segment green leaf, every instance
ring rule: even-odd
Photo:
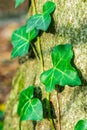
[[[14,58],[18,56],[24,56],[27,52],[28,54],[28,50],[30,45],[28,38],[28,34],[26,32],[26,28],[27,27],[23,26],[22,27],[13,32],[12,37],[12,44],[14,48],[13,49],[11,54],[11,58]]]
[[[0,130],[3,130],[4,122],[2,121],[0,121]]]
[[[23,0],[15,0],[16,4],[15,2],[15,9],[17,7],[25,1]]]
[[[41,101],[37,98],[33,98],[34,90],[34,86],[29,86],[29,87],[21,92],[19,97],[18,112],[19,116],[20,114],[20,119],[21,121],[26,120],[41,120],[43,117],[43,112],[42,105]]]
[[[48,28],[51,22],[51,18],[50,15],[46,14],[35,14],[35,15],[30,17],[27,22],[27,32],[28,32],[34,29],[35,27],[37,30],[41,30],[46,31]]]
[[[14,58],[18,56],[23,56],[28,53],[28,49],[30,45],[31,44],[24,43],[26,44],[21,44],[20,42],[20,45],[19,45],[14,48],[13,49],[11,54],[11,58]]]
[[[23,26],[21,27],[15,31],[13,32],[12,37],[12,41],[13,49],[11,54],[11,58],[14,58],[18,56],[23,56],[28,53],[29,48],[30,44],[31,39],[32,40],[38,35],[39,31],[35,29],[34,29],[28,33],[26,33],[26,26]]]
[[[28,100],[33,98],[34,88],[34,86],[29,86],[28,88],[22,91],[21,92],[19,96],[19,100],[18,109],[18,114],[21,115],[21,111],[23,106],[24,106],[25,102],[29,101]]]
[[[87,130],[87,120],[82,120],[78,121],[74,129],[75,130]]]
[[[55,85],[57,84],[63,86],[68,85],[73,86],[80,85],[81,83],[80,78],[79,78],[77,73],[75,69],[72,67],[70,63],[73,56],[72,48],[71,44],[67,44],[63,45],[59,45],[53,48],[51,55],[53,64],[53,68],[50,69],[42,73],[40,77],[41,82],[46,86],[46,91],[50,92],[55,89]]]
[[[49,14],[51,14],[54,10],[56,7],[55,3],[50,1],[47,1],[43,6],[43,12]]]
[[[31,41],[39,34],[39,30],[34,29],[29,32],[28,33],[29,41]]]

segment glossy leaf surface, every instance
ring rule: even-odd
[[[20,28],[13,32],[12,37],[12,41],[13,49],[11,54],[11,58],[14,58],[18,56],[23,56],[28,53],[29,48],[30,44],[30,41],[35,38],[38,34],[38,31],[35,29],[34,29],[28,33],[26,33],[26,28],[27,27],[24,26],[20,27]]]
[[[87,130],[87,120],[82,120],[78,121],[74,129],[75,130]]]
[[[35,15],[30,17],[27,22],[27,32],[28,32],[34,29],[35,27],[37,30],[41,30],[46,31],[48,28],[51,22],[51,18],[50,15],[46,14],[35,14]]]
[[[50,14],[55,10],[56,6],[54,2],[48,1],[43,5],[43,12],[49,14]]]
[[[23,0],[15,0],[15,7],[17,7],[25,1]]]
[[[43,13],[41,14],[36,14],[30,17],[27,22],[27,32],[28,32],[35,28],[38,30],[46,31],[48,28],[51,22],[51,18],[50,13],[52,13],[54,11],[55,7],[56,7],[54,2],[48,1],[43,5]]]
[[[39,31],[39,30],[34,29],[29,32],[28,33],[28,37],[29,41],[31,41],[38,35]]]
[[[50,92],[55,89],[55,85],[57,84],[63,86],[68,85],[72,86],[81,85],[81,83],[80,78],[79,78],[77,73],[75,69],[76,68],[73,68],[70,62],[71,62],[71,60],[73,57],[72,47],[71,44],[66,44],[64,45],[59,45],[53,48],[51,55],[53,64],[53,68],[50,69],[42,73],[40,77],[41,82],[46,86],[46,91]]]
[[[20,119],[21,121],[26,120],[41,120],[43,117],[43,112],[42,105],[41,101],[37,98],[33,98],[34,91],[34,87],[33,86],[29,86],[29,87],[21,92],[19,97],[18,112],[19,116],[20,114]]]

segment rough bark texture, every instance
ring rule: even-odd
[[[42,53],[43,51],[44,59],[44,69],[46,70],[52,66],[51,63],[50,50],[51,52],[52,47],[59,44],[72,43],[73,47],[74,55],[74,63],[79,70],[81,71],[82,75],[82,79],[84,79],[82,82],[83,85],[79,87],[80,86],[74,87],[66,86],[66,87],[60,94],[59,92],[59,97],[61,113],[61,130],[73,130],[76,123],[79,119],[83,119],[87,118],[87,84],[83,81],[86,80],[87,82],[87,1],[81,0],[53,0],[56,4],[56,9],[53,16],[53,21],[48,31],[43,33],[41,37]],[[6,116],[4,130],[8,130],[6,129],[13,130],[18,130],[19,118],[16,111],[17,110],[18,96],[21,90],[29,86],[30,85],[40,86],[42,90],[42,99],[46,98],[45,97],[45,90],[44,86],[40,83],[39,77],[41,72],[40,70],[40,66],[36,59],[32,59],[20,65],[15,76],[13,80],[13,87],[11,92],[7,103]],[[31,121],[23,122],[22,123],[22,130],[34,130],[32,129],[41,130],[51,130],[49,120],[45,119],[36,124],[35,126]],[[58,130],[58,103],[57,95],[56,91],[53,91],[51,97],[51,101],[52,101],[55,112],[56,117],[54,120],[56,128],[56,130]],[[42,6],[45,1],[36,0],[36,6],[39,13],[41,12]]]

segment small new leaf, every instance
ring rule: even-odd
[[[48,1],[43,5],[43,12],[49,14],[50,14],[55,10],[56,6],[54,2]]]
[[[13,49],[11,54],[11,58],[14,58],[18,56],[23,56],[28,53],[29,48],[30,44],[30,41],[34,39],[38,34],[39,32],[35,29],[34,29],[28,33],[26,33],[26,26],[24,26],[20,27],[20,28],[13,32],[12,37],[12,41]]]
[[[87,130],[87,120],[82,120],[78,121],[74,129],[75,130]]]
[[[35,15],[30,17],[27,22],[27,27],[26,31],[29,32],[35,28],[38,30],[46,31],[48,28],[51,22],[51,18],[50,15],[46,14],[35,14]]]
[[[40,77],[41,82],[46,86],[46,91],[50,92],[55,89],[55,85],[57,84],[63,86],[68,85],[72,86],[81,85],[81,83],[80,78],[79,78],[77,73],[75,69],[75,68],[72,67],[70,63],[73,56],[72,48],[71,44],[66,44],[64,45],[59,45],[53,48],[51,55],[53,64],[53,68],[50,69],[42,73]]]
[[[29,86],[29,87],[21,92],[19,96],[18,112],[18,113],[20,117],[20,121],[27,120],[41,120],[43,117],[43,110],[41,101],[37,98],[33,98],[34,90],[34,86]]]
[[[15,9],[17,7],[25,1],[23,0],[15,0]]]

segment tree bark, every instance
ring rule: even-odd
[[[50,27],[47,32],[44,32],[41,37],[41,43],[42,51],[44,59],[44,69],[46,70],[52,67],[51,60],[50,52],[52,48],[56,45],[70,43],[73,45],[74,57],[74,62],[75,66],[79,69],[82,75],[81,77],[82,81],[82,86],[73,87],[67,86],[66,86],[62,92],[57,95],[56,91],[53,91],[51,95],[51,100],[53,107],[54,122],[56,129],[57,130],[58,130],[58,98],[59,96],[61,123],[61,130],[73,130],[75,125],[78,120],[87,118],[87,66],[87,1],[81,0],[52,0],[56,5],[56,9],[53,15],[52,23],[51,23]],[[7,104],[6,113],[6,117],[5,121],[4,130],[7,130],[7,128],[10,130],[19,130],[19,118],[17,114],[17,110],[18,96],[21,90],[22,90],[30,85],[34,85],[37,87],[41,87],[42,93],[42,99],[46,98],[46,95],[45,88],[40,82],[39,76],[40,76],[41,71],[39,62],[35,59],[30,59],[21,65],[19,65],[19,67],[15,76],[13,80],[13,87],[10,94]],[[46,118],[41,121],[34,123],[36,122],[26,121],[22,122],[22,130],[49,130],[51,129],[49,120]],[[47,1],[47,0],[42,1],[38,0],[36,0],[37,13],[41,13],[42,11],[42,7],[43,3]]]

